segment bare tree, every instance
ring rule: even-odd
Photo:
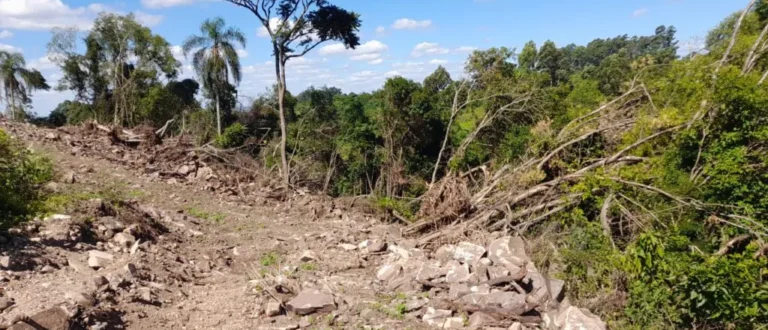
[[[284,99],[287,88],[286,79],[286,64],[290,59],[304,56],[319,45],[327,41],[333,40],[342,42],[345,47],[354,48],[359,45],[359,38],[357,32],[360,26],[359,15],[330,4],[325,0],[226,0],[229,2],[249,10],[258,18],[271,39],[276,73],[278,92],[278,100],[281,134],[281,145],[282,174],[285,185],[290,184],[290,165],[287,159],[286,152],[287,131],[286,127]]]

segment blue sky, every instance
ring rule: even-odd
[[[331,0],[334,4],[358,12],[362,18],[361,45],[358,50],[348,51],[331,43],[325,44],[305,57],[289,63],[288,82],[290,90],[297,92],[311,85],[330,85],[339,87],[348,92],[370,91],[379,87],[388,76],[400,75],[420,81],[439,65],[444,65],[453,74],[458,75],[470,50],[502,46],[520,49],[527,40],[534,40],[538,45],[550,38],[560,46],[570,43],[584,44],[595,38],[612,37],[621,34],[652,34],[657,25],[675,25],[683,53],[690,47],[698,47],[706,32],[726,16],[746,6],[747,0],[559,0],[537,1],[509,0]],[[240,95],[257,96],[274,82],[274,68],[270,64],[270,42],[259,33],[259,23],[251,13],[226,2],[213,0],[140,0],[135,1],[37,0],[0,0],[0,49],[22,51],[30,66],[39,69],[55,85],[62,74],[46,57],[46,44],[50,38],[50,29],[56,26],[77,26],[86,31],[94,17],[101,11],[125,13],[134,12],[139,20],[167,39],[174,46],[180,45],[187,36],[199,33],[199,25],[204,19],[221,16],[231,25],[239,27],[248,37],[247,47],[240,52],[245,76],[240,87]],[[37,93],[33,104],[38,114],[45,115],[60,102],[72,97],[71,93],[50,91]],[[178,51],[178,58],[185,65],[182,77],[194,76],[186,61]]]

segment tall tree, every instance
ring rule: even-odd
[[[226,0],[236,5],[248,9],[257,17],[271,38],[275,67],[275,71],[278,84],[278,104],[280,117],[281,137],[281,155],[283,180],[286,185],[290,184],[290,165],[287,160],[286,151],[286,143],[287,135],[284,100],[287,87],[286,80],[286,64],[290,59],[304,56],[319,45],[327,41],[341,41],[346,48],[354,48],[359,45],[359,38],[357,33],[361,23],[358,14],[338,7],[325,0]]]
[[[193,55],[193,65],[204,87],[214,99],[217,116],[217,131],[220,136],[222,131],[221,118],[221,93],[229,83],[230,75],[237,86],[242,78],[240,60],[234,45],[238,44],[245,48],[246,39],[243,33],[235,27],[227,27],[223,17],[205,20],[201,25],[200,29],[201,35],[194,35],[187,38],[182,47],[186,57],[192,50],[197,49]]]
[[[78,31],[74,29],[55,29],[52,39],[48,45],[49,57],[57,63],[64,73],[57,89],[75,91],[78,101],[89,102],[95,118],[102,120],[112,120],[115,125],[136,124],[144,120],[137,111],[140,98],[146,95],[150,87],[159,83],[161,78],[172,79],[177,75],[179,64],[172,55],[169,42],[138,22],[133,14],[121,15],[107,13],[101,13],[84,39],[85,54],[78,53]]]
[[[519,67],[525,70],[534,70],[536,67],[537,55],[538,57],[536,45],[534,41],[528,41],[523,48],[521,52],[518,57],[518,61]]]
[[[7,109],[9,117],[14,120],[23,118],[24,109],[24,105],[29,104],[32,90],[47,90],[50,88],[45,79],[39,71],[34,69],[27,69],[25,60],[22,54],[0,51],[0,79],[7,104]]]

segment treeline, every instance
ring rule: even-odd
[[[167,42],[129,16],[101,15],[84,39],[85,51],[75,51],[80,43],[72,30],[56,31],[50,47],[65,75],[56,88],[74,91],[78,98],[61,104],[46,121],[55,125],[93,120],[127,126],[146,124],[158,127],[174,119],[172,133],[194,135],[199,143],[215,142],[220,148],[239,148],[262,160],[265,170],[280,172],[289,185],[306,187],[335,196],[367,195],[394,217],[411,223],[406,231],[425,234],[432,240],[479,229],[506,230],[527,237],[541,270],[566,280],[570,298],[600,314],[617,329],[755,329],[768,325],[768,263],[766,259],[768,228],[768,91],[764,82],[768,76],[768,2],[759,0],[727,18],[711,31],[702,50],[680,57],[674,27],[661,26],[648,35],[596,39],[586,45],[527,44],[519,51],[502,47],[476,51],[468,57],[463,77],[453,77],[441,66],[421,82],[395,76],[371,93],[351,94],[332,87],[313,87],[294,95],[287,91],[284,67],[290,59],[304,55],[321,42],[337,39],[349,47],[357,46],[358,15],[325,3],[308,11],[252,6],[253,1],[231,1],[251,11],[269,30],[276,66],[276,87],[238,110],[235,103],[241,74],[235,47],[247,42],[240,32],[219,19],[204,22],[199,35],[188,38],[182,50],[192,58],[198,80],[175,81],[179,67]],[[269,27],[270,17],[278,17],[284,23]]]

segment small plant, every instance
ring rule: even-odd
[[[305,263],[302,263],[300,266],[301,269],[305,271],[312,271],[316,270],[317,267],[316,264],[309,262]]]
[[[268,267],[276,265],[279,261],[279,256],[274,252],[270,252],[268,253],[263,255],[260,260],[260,264],[264,267]]]

